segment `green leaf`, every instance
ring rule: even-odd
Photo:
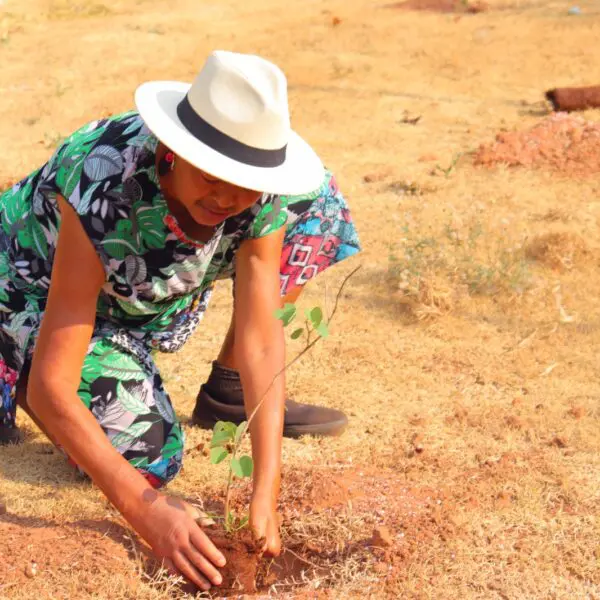
[[[112,445],[116,448],[127,443],[132,443],[143,436],[152,426],[153,423],[149,421],[134,423],[125,430],[114,436],[111,440]]]
[[[128,391],[121,382],[118,382],[117,387],[117,396],[120,403],[127,411],[137,415],[147,414],[151,412],[151,408],[147,407],[141,399],[135,396]]]
[[[286,303],[283,308],[279,309],[275,311],[275,318],[283,321],[284,327],[288,326],[292,321],[295,318],[297,310],[295,305],[291,303]]]
[[[295,340],[299,338],[303,334],[304,330],[303,328],[297,328],[291,335],[291,339]]]
[[[94,381],[99,377],[111,377],[122,381],[127,380],[133,380],[140,381],[146,378],[146,374],[144,370],[133,358],[121,351],[111,349],[101,353],[94,352],[86,357],[82,371],[82,378],[85,382],[90,383]]]
[[[149,464],[149,458],[146,456],[142,457],[136,457],[132,459],[129,460],[129,463],[136,468],[143,468],[148,466]]]
[[[329,334],[329,332],[328,327],[326,323],[322,322],[315,329],[319,335],[323,338],[327,338]]]
[[[241,518],[239,522],[238,529],[242,529],[246,527],[248,525],[249,521],[249,515],[248,517],[247,515],[242,518]]]
[[[48,257],[48,245],[45,233],[38,220],[32,215],[30,222],[31,227],[32,247],[36,250],[38,255],[46,261]]]
[[[234,474],[238,477],[243,478],[244,476],[242,468],[239,459],[233,457],[230,463],[230,467]]]
[[[239,460],[241,467],[245,477],[251,477],[253,472],[253,459],[247,455],[243,455]]]
[[[234,423],[218,421],[215,425],[211,442],[211,448],[222,446],[235,439],[237,429]]]
[[[145,247],[151,249],[160,249],[164,247],[165,243],[164,236],[163,215],[161,209],[145,205],[141,203],[136,203],[133,208],[133,218],[137,220],[139,230]]]
[[[215,465],[220,463],[227,457],[229,453],[223,448],[217,447],[211,448],[210,457],[210,462]]]
[[[130,234],[123,234],[119,232],[112,232],[107,234],[104,239],[100,241],[100,244],[104,246],[108,255],[119,260],[124,260],[125,257],[130,254],[139,254],[140,250],[139,246]]]
[[[245,433],[247,429],[248,424],[247,421],[244,421],[238,425],[235,433],[235,437],[234,439],[236,444],[238,443]]]
[[[112,349],[99,357],[98,363],[102,370],[102,377],[113,377],[122,380],[133,380],[140,381],[145,379],[148,376],[142,366],[132,357],[119,350]]]
[[[311,309],[306,309],[305,312],[306,315],[311,322],[314,328],[318,328],[321,323],[323,319],[323,313],[321,307],[314,307]]]
[[[231,441],[231,437],[228,432],[218,431],[213,434],[210,445],[212,449],[213,448],[225,445]]]
[[[167,393],[163,390],[159,391],[155,391],[155,405],[159,413],[164,420],[168,423],[175,423],[176,419],[176,415],[175,414]]]
[[[168,459],[182,452],[184,443],[182,432],[180,425],[176,423],[172,428],[167,438],[167,443],[163,447],[161,453],[163,459]]]
[[[101,186],[103,182],[97,181],[89,186],[81,198],[77,206],[77,213],[80,215],[85,215],[89,210],[90,205],[92,196],[97,189]]]
[[[223,431],[228,433],[229,437],[233,440],[237,429],[236,423],[222,421],[218,421],[215,425],[213,430],[215,433]]]
[[[233,472],[237,477],[242,478],[251,476],[253,471],[253,459],[249,456],[245,455],[238,459],[234,457],[231,461],[231,468]]]

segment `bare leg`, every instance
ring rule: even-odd
[[[232,319],[219,355],[217,361],[222,365],[228,368],[237,370],[237,364],[234,357],[235,331],[235,315],[232,313]],[[294,304],[296,302],[302,291],[303,287],[296,287],[294,290],[282,298],[282,304],[290,303]]]

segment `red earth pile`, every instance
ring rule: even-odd
[[[471,1],[465,0],[405,0],[407,1],[395,3],[388,5],[389,8],[395,8],[407,10],[436,12],[443,13],[480,13],[488,10],[488,5],[482,0],[475,0]]]
[[[528,130],[498,133],[493,143],[482,144],[474,155],[474,165],[491,167],[502,164],[512,167],[520,166],[545,169],[571,177],[589,177],[600,173],[600,124],[580,117],[558,112],[546,118]]]

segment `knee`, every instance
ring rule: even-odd
[[[141,472],[154,487],[162,487],[175,478],[182,468],[184,443],[184,434],[179,422],[170,423],[164,419],[156,423],[138,439],[131,449],[125,452],[124,456],[137,470]]]
[[[168,458],[160,456],[145,466],[136,468],[154,488],[158,489],[166,485],[176,477],[182,468],[183,451],[182,451]]]
[[[181,470],[183,461],[183,454],[184,442],[181,427],[178,423],[173,425],[172,430],[163,443],[159,444],[146,442],[142,439],[140,444],[143,448],[142,452],[128,452],[123,455],[155,488],[160,488],[174,479]]]

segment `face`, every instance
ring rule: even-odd
[[[201,225],[216,226],[229,217],[241,213],[258,201],[263,193],[238,187],[230,183],[217,179],[189,164],[180,157],[176,157],[172,180],[172,190],[173,194],[196,222]]]

